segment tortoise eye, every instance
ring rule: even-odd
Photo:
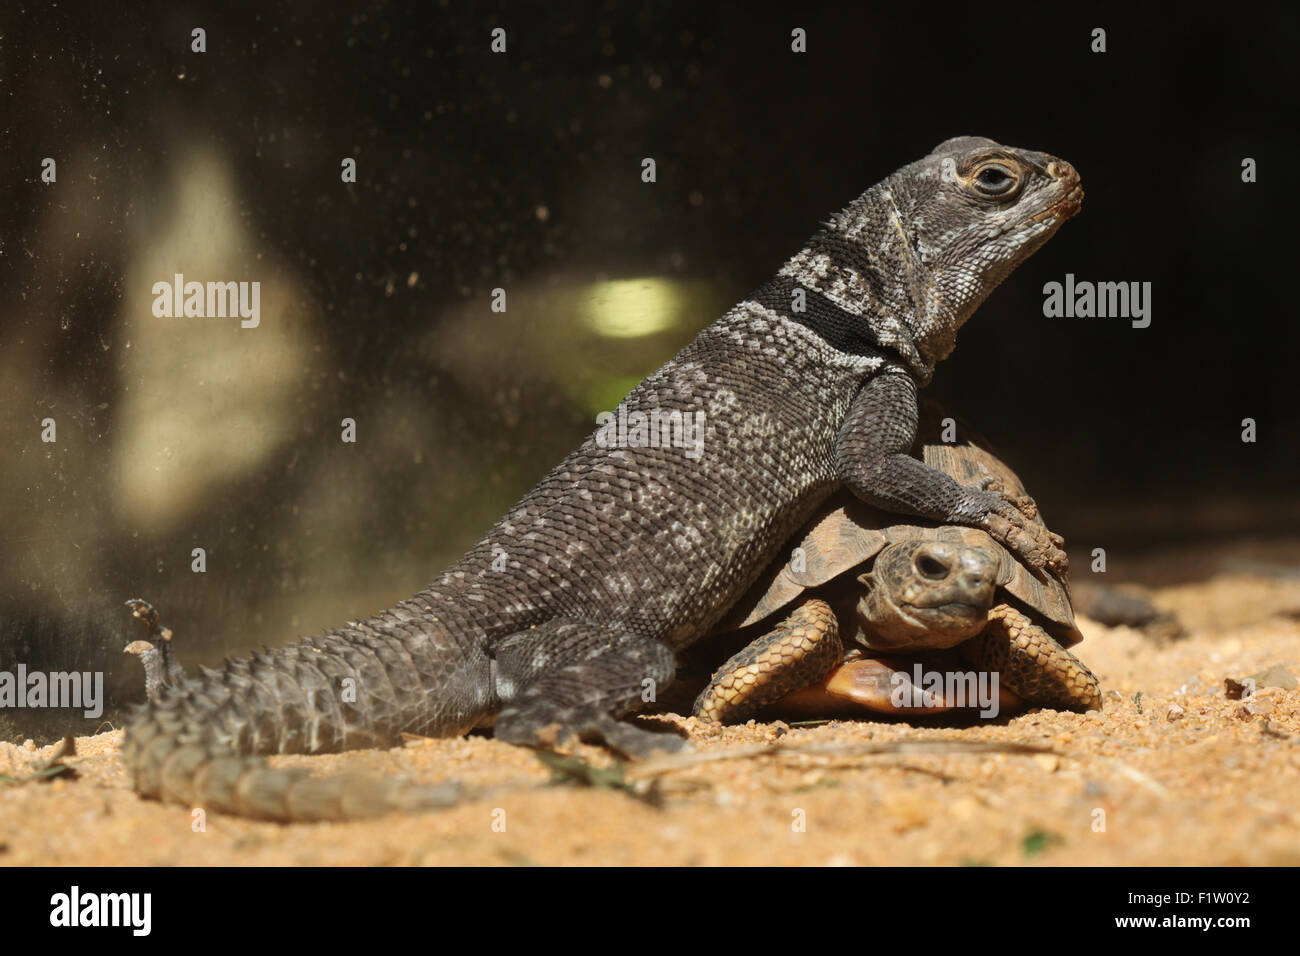
[[[976,193],[991,198],[1007,198],[1018,190],[1020,182],[1019,177],[1005,164],[998,162],[990,162],[979,168],[972,178],[972,183]]]

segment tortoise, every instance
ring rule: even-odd
[[[744,720],[776,701],[800,710],[860,708],[886,714],[936,713],[971,702],[961,699],[981,676],[1000,693],[994,703],[980,702],[985,717],[1021,704],[1082,711],[1101,708],[1100,688],[1094,674],[1067,649],[1083,640],[1074,620],[1066,570],[1033,570],[983,530],[888,514],[843,491],[831,497],[791,540],[791,559],[774,562],[712,632],[709,646],[748,641],[716,671],[693,705],[696,717],[725,722]],[[1013,471],[975,437],[954,444],[940,441],[940,410],[927,406],[915,453],[954,478],[999,492],[1047,533],[1036,506]]]

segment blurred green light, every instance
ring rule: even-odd
[[[635,338],[661,333],[677,325],[684,310],[685,295],[674,281],[658,278],[639,278],[602,282],[594,285],[584,292],[581,302],[581,320],[596,334],[611,338]]]

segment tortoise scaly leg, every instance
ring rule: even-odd
[[[763,707],[826,677],[842,659],[843,653],[835,614],[825,601],[811,597],[799,605],[775,628],[757,638],[723,664],[696,700],[693,709],[695,716],[712,721],[730,723],[746,720]]]
[[[1086,666],[1027,616],[1010,605],[1000,604],[990,609],[988,626],[982,634],[970,640],[963,648],[974,665],[981,670],[998,673],[1000,684],[1014,693],[1029,705],[1081,711],[1101,709],[1101,693],[1097,679]]]

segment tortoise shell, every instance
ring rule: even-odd
[[[910,519],[869,506],[845,490],[831,497],[792,539],[793,548],[774,562],[726,616],[718,631],[731,631],[754,624],[783,609],[805,593],[867,563],[889,544],[919,539],[942,540],[960,544],[978,543],[993,549],[1000,557],[997,585],[1017,601],[1045,618],[1057,642],[1069,648],[1083,639],[1074,622],[1067,576],[1033,571],[982,530],[914,518]],[[937,442],[920,446],[925,463],[948,474],[962,484],[972,484],[984,478],[994,478],[999,489],[1011,495],[1027,495],[1022,482],[1006,464],[982,446],[969,442],[948,444]],[[1032,520],[1041,525],[1041,516]]]

